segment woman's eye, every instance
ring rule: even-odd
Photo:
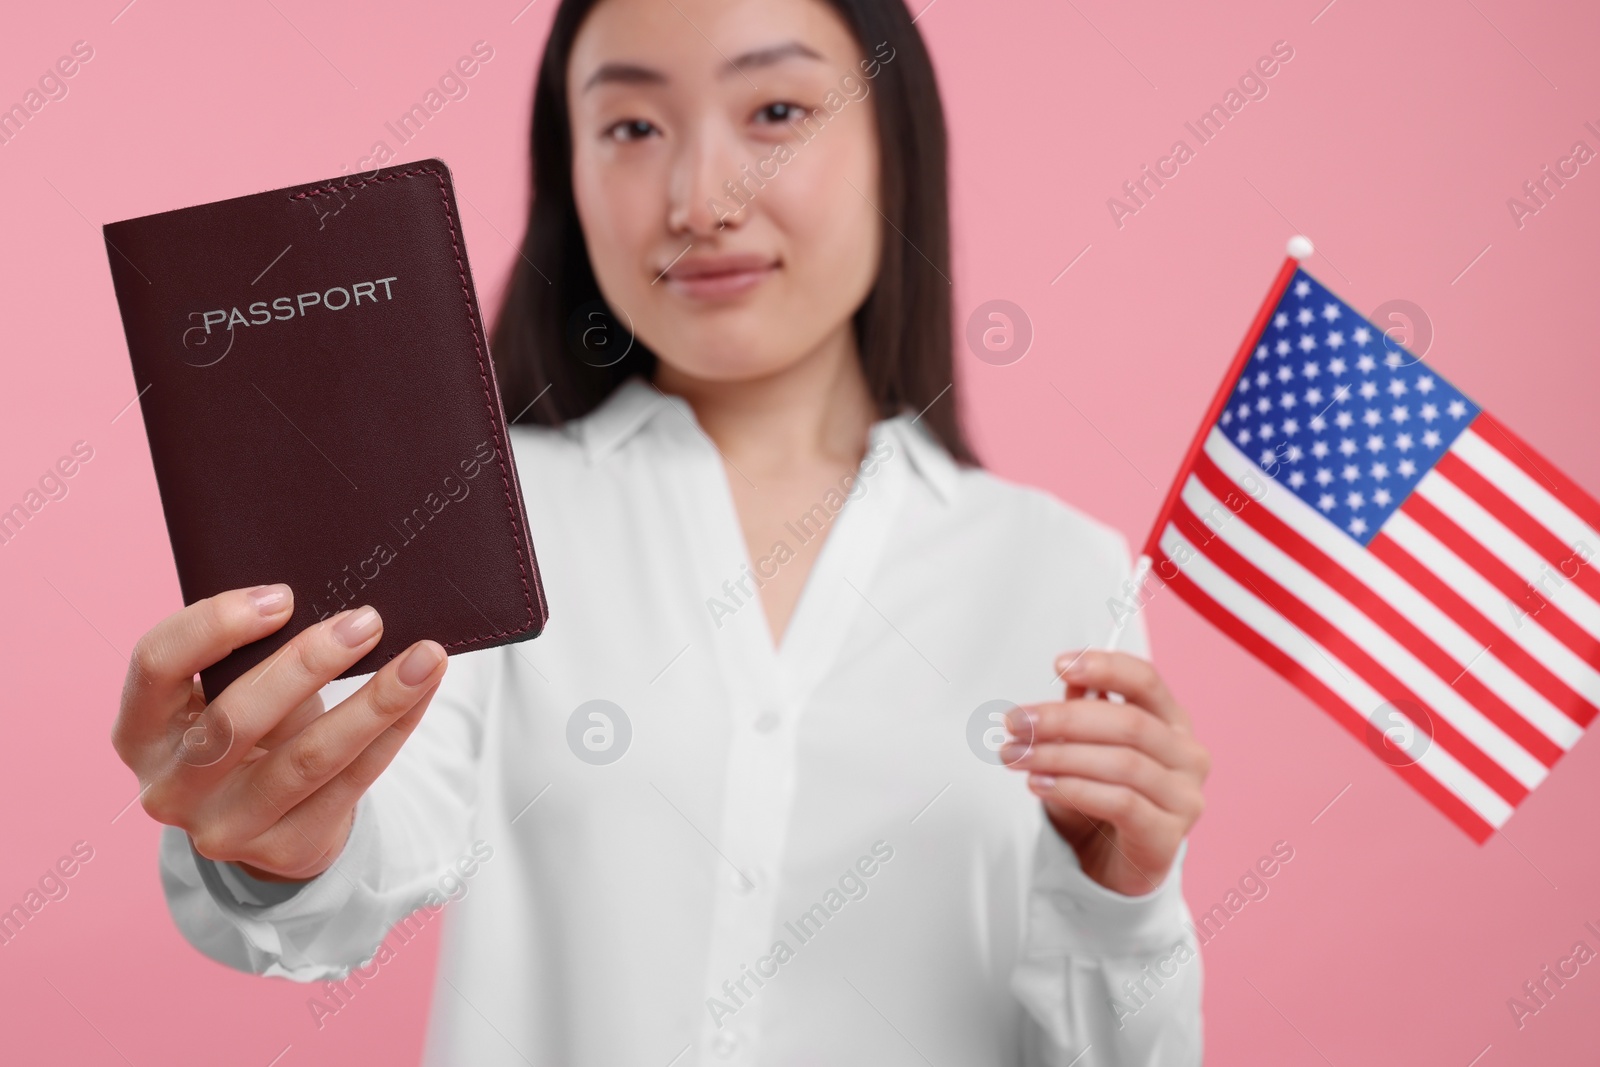
[[[632,119],[616,123],[604,130],[604,136],[622,142],[641,140],[651,135],[657,129],[647,120]]]
[[[807,110],[800,105],[790,102],[777,102],[759,109],[756,115],[758,122],[785,124],[791,123],[807,114]]]

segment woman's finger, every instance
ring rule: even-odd
[[[1165,832],[1177,832],[1178,820],[1138,791],[1125,786],[1072,776],[1035,776],[1029,778],[1030,788],[1049,806],[1113,824],[1122,839],[1155,843]]]
[[[1193,779],[1158,762],[1146,754],[1125,746],[1072,743],[1046,743],[1036,745],[1012,766],[1034,774],[1052,777],[1070,776],[1086,778],[1133,789],[1167,812],[1186,817],[1192,815],[1199,789]]]
[[[1073,682],[1067,678],[1068,672],[1073,670],[1089,649],[1063,653],[1055,661],[1056,680],[1061,682],[1066,686],[1065,695],[1068,700],[1084,696],[1087,690],[1087,686]]]
[[[277,821],[255,836],[240,840],[229,838],[195,838],[195,849],[209,858],[243,865],[252,876],[270,881],[279,880],[304,881],[315,877],[330,867],[345,844],[353,813],[347,813],[344,821],[317,821],[292,813],[284,813]]]
[[[292,616],[293,596],[287,585],[278,584],[231,590],[200,600],[164,618],[141,637],[132,652],[120,712],[112,734],[113,746],[126,763],[136,768],[150,763],[153,749],[158,749],[161,761],[170,757],[172,716],[187,707],[195,674],[215,663],[234,650],[277,631]]]
[[[338,774],[320,787],[292,810],[296,818],[322,822],[341,816],[350,810],[390,764],[425,713],[439,687],[436,682],[414,706],[384,730]]]
[[[216,719],[209,732],[225,736],[227,751],[202,761],[179,758],[192,766],[182,771],[191,781],[213,781],[235,768],[263,737],[288,715],[374,648],[382,633],[382,621],[375,609],[366,606],[342,612],[301,631],[274,655],[260,663],[225,688],[207,707],[207,716]]]
[[[1071,742],[1126,746],[1136,749],[1168,767],[1183,770],[1194,769],[1198,744],[1192,737],[1135,705],[1099,699],[1077,699],[1069,701],[1021,706],[1007,713],[1007,725],[1019,744],[1036,745],[1052,742]],[[1001,759],[1010,763],[1003,747]]]
[[[427,640],[416,643],[381,669],[355,693],[249,767],[242,788],[241,802],[263,828],[295,807],[344,770],[399,719],[424,699],[443,676],[447,663],[446,652],[437,642]]]
[[[304,701],[257,741],[257,748],[270,750],[277,747],[297,734],[314,720],[322,715],[325,709],[320,689]]]
[[[1089,650],[1081,652],[1066,653],[1057,659],[1057,667],[1069,687],[1081,687],[1103,693],[1116,693],[1168,722],[1187,729],[1190,725],[1187,713],[1173,697],[1157,670],[1146,660],[1125,652]]]

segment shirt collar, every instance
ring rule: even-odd
[[[960,475],[956,462],[928,428],[908,409],[889,419],[876,423],[872,430],[874,437],[881,433],[892,436],[907,454],[913,467],[942,503],[949,504],[954,498]]]
[[[659,415],[669,413],[675,405],[696,426],[692,410],[682,398],[665,394],[636,373],[620,383],[605,400],[589,414],[577,422],[575,427],[581,438],[587,458],[591,465],[600,463]]]
[[[632,375],[619,384],[597,408],[575,424],[590,464],[598,464],[637,434],[666,417],[672,419],[684,418],[698,430],[692,407],[682,398],[663,393],[640,375]],[[944,504],[952,501],[960,472],[953,458],[927,427],[908,408],[895,416],[874,422],[870,432],[872,446],[885,438],[905,452],[912,466]]]

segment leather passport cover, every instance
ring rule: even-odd
[[[230,654],[200,674],[208,700],[307,627],[346,608],[371,603],[385,620],[381,642],[340,677],[373,672],[418,639],[433,638],[452,654],[535,637],[545,626],[547,612],[448,169],[432,159],[106,224],[107,251],[183,599],[187,605],[226,589],[283,581],[295,592],[293,618],[277,632]]]

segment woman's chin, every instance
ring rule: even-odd
[[[757,380],[780,373],[801,360],[801,353],[766,353],[761,350],[761,343],[754,339],[742,342],[724,339],[714,344],[691,345],[692,351],[664,354],[653,346],[661,363],[677,374],[692,380],[731,383]]]

